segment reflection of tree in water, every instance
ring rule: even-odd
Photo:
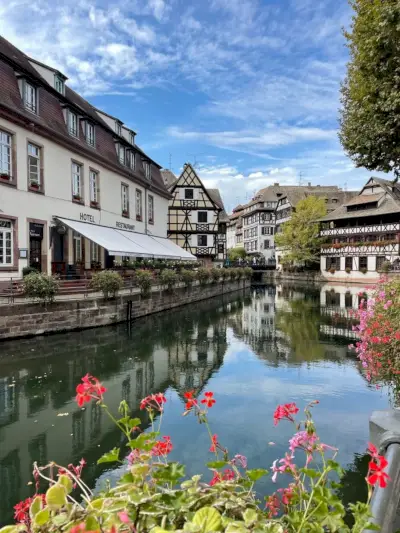
[[[367,498],[367,493],[368,491],[365,479],[368,469],[368,463],[371,457],[367,454],[354,454],[354,461],[349,465],[348,465],[340,482],[340,486],[337,490],[338,495],[347,509],[350,503],[354,503],[358,501],[366,502]],[[353,521],[351,513],[347,512],[346,517],[346,521],[349,526],[353,526]]]

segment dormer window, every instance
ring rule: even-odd
[[[95,129],[94,125],[89,122],[85,122],[85,135],[86,141],[89,145],[94,147],[95,145]]]
[[[23,95],[25,108],[34,113],[37,113],[37,91],[36,87],[32,85],[32,84],[25,80],[23,84],[24,89],[23,90]]]
[[[127,158],[129,167],[133,170],[135,170],[136,162],[135,152],[132,151],[132,150],[128,150],[130,151],[127,151]]]
[[[118,158],[120,163],[124,165],[125,165],[125,147],[121,145],[119,145],[118,148]]]
[[[135,133],[131,132],[130,133],[130,142],[133,146],[135,143]]]
[[[149,162],[144,162],[144,166],[145,174],[146,179],[150,180],[151,178],[151,167]]]
[[[69,134],[73,136],[78,137],[78,119],[77,114],[69,110],[67,110],[67,122],[68,130]]]
[[[64,95],[64,80],[60,77],[57,75],[55,75],[54,80],[54,86],[55,88],[59,93]]]
[[[117,134],[117,135],[121,136],[122,134],[122,124],[118,121],[116,121],[115,124],[115,130]]]

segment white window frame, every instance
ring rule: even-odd
[[[23,94],[24,105],[26,109],[33,113],[37,114],[37,88],[29,82],[25,80],[23,85],[23,89],[24,93]]]
[[[198,247],[206,247],[208,246],[208,242],[207,235],[205,235],[201,234],[203,235],[198,235],[197,244]],[[201,244],[200,243],[200,237],[205,237],[206,243],[205,245]]]
[[[94,203],[99,204],[99,173],[93,170],[89,170],[89,176],[90,198],[90,203]]]
[[[136,219],[138,220],[142,220],[143,207],[142,200],[142,192],[140,189],[136,189],[135,194],[135,199]]]
[[[14,258],[13,257],[13,244],[14,246],[13,237],[13,225],[12,221],[5,219],[0,219],[0,267],[12,267]],[[7,247],[7,243],[10,245]],[[7,248],[9,251],[7,254]]]
[[[122,125],[119,121],[115,121],[115,130],[117,134],[117,135],[121,136],[122,134]]]
[[[54,86],[56,90],[60,93],[64,95],[64,82],[62,78],[56,74],[55,73],[54,82]]]
[[[149,162],[144,162],[144,166],[145,174],[146,179],[150,180],[151,178],[151,166]]]
[[[82,189],[83,191],[83,165],[78,163],[72,162],[71,168],[72,178],[72,196],[78,196],[81,201],[83,198]]]
[[[124,165],[126,164],[126,153],[125,148],[124,146],[120,144],[118,147],[118,159],[121,164]]]
[[[95,147],[95,128],[94,124],[90,123],[91,122],[86,121],[85,130],[85,135],[86,141],[90,146]]]
[[[152,195],[148,195],[148,222],[150,223],[154,223],[154,198]]]
[[[78,138],[78,130],[79,132],[78,123],[78,115],[74,112],[68,109],[67,114],[67,119],[68,133],[73,136]]]
[[[74,231],[73,232],[73,247],[74,259],[76,262],[80,262],[83,260],[82,247],[82,236],[78,233]],[[76,252],[80,251],[79,252],[79,253]],[[79,247],[78,245],[79,242]]]
[[[131,132],[130,133],[130,142],[133,146],[135,143],[135,134]]]
[[[12,141],[13,143],[12,135],[5,131],[0,130],[0,175],[7,175],[10,180],[12,176]]]
[[[130,150],[128,152],[127,150],[129,166],[132,170],[135,170],[136,166],[136,155],[134,151]]]
[[[36,184],[40,187],[41,183],[41,175],[40,177],[41,171],[40,167],[41,161],[41,148],[38,146],[28,141],[28,148],[27,146],[28,156],[28,181],[29,185]],[[32,169],[36,164],[36,177],[34,176],[35,172],[34,170],[32,174]]]
[[[129,214],[129,186],[126,184],[122,183],[121,186],[121,211],[126,213]]]

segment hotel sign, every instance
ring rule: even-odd
[[[84,213],[80,213],[80,220],[86,222],[95,223],[95,219],[93,215]]]

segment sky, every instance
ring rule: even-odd
[[[350,190],[358,190],[371,174],[364,169],[356,169],[341,147],[338,138],[338,111],[340,103],[340,84],[345,75],[348,54],[341,28],[350,26],[352,12],[346,0],[34,0],[10,0],[0,2],[0,34],[29,55],[60,70],[70,79],[66,82],[96,106],[117,117],[138,133],[137,143],[159,164],[179,175],[185,162],[193,164],[207,187],[219,187],[228,211],[238,204],[250,200],[255,191],[270,184],[335,184]]]

